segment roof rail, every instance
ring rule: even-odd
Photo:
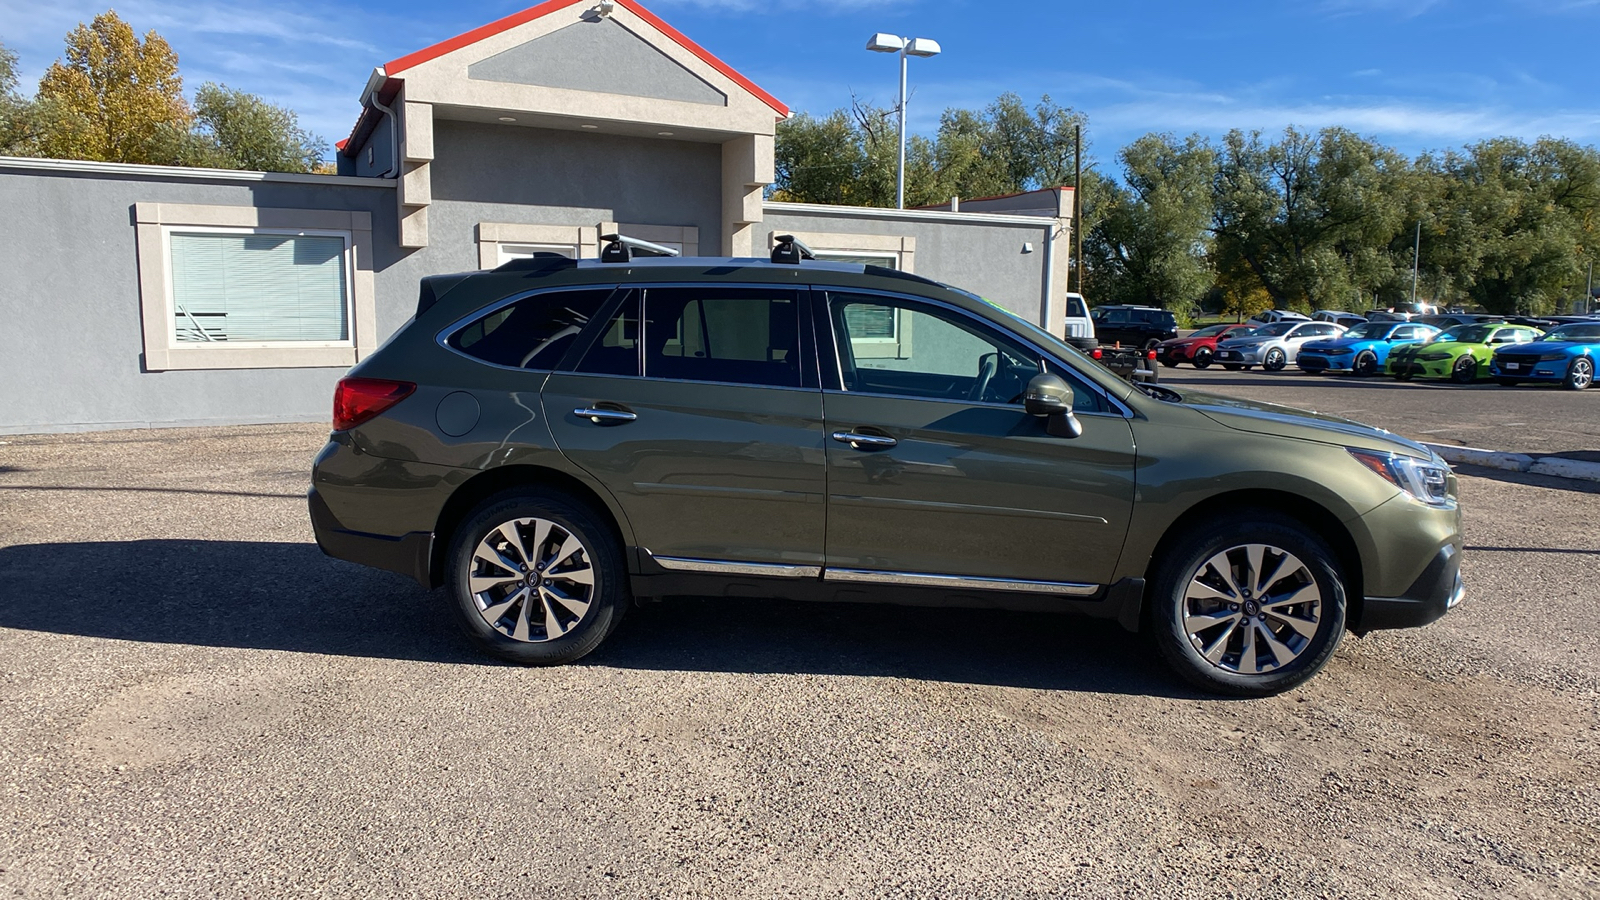
[[[630,261],[635,254],[650,257],[679,257],[680,251],[664,246],[614,233],[600,236],[606,243],[600,254],[600,261],[604,263],[625,263]]]
[[[793,236],[794,235],[774,235],[775,244],[770,257],[771,262],[775,263],[797,265],[804,259],[812,260],[816,258],[811,248]]]

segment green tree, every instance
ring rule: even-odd
[[[18,55],[0,43],[0,155],[22,156],[29,155],[32,148],[32,104],[18,93]]]
[[[67,35],[65,60],[52,63],[39,84],[38,100],[54,109],[52,120],[42,140],[42,150],[52,157],[138,163],[172,163],[181,161],[191,122],[190,110],[183,95],[177,55],[160,35],[150,30],[141,41],[130,26],[112,10],[97,16],[88,26],[81,24]]]
[[[1338,305],[1362,291],[1372,291],[1396,278],[1394,257],[1387,248],[1404,226],[1407,162],[1397,154],[1343,129],[1331,128],[1312,136],[1289,128],[1278,142],[1268,143],[1257,133],[1229,132],[1221,144],[1214,192],[1215,206],[1212,228],[1220,253],[1247,266],[1278,305],[1303,309],[1321,305]]]
[[[1099,180],[1091,187],[1098,198],[1094,204],[1095,219],[1085,234],[1086,263],[1091,266],[1095,302],[1156,304],[1189,318],[1215,281],[1209,257],[1212,193],[1215,165],[1213,149],[1197,134],[1181,141],[1171,135],[1148,134],[1121,150],[1123,184]]]
[[[207,149],[215,154],[218,166],[264,171],[309,172],[316,171],[328,149],[326,141],[302,129],[294,112],[267,102],[259,96],[208,82],[200,87],[195,96],[195,130]]]

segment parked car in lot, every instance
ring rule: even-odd
[[[1154,349],[1160,342],[1177,336],[1176,320],[1172,312],[1161,308],[1125,305],[1095,307],[1092,311],[1092,315],[1096,337],[1101,344],[1119,344],[1148,349]]]
[[[1310,321],[1309,317],[1295,311],[1284,309],[1273,309],[1256,314],[1248,320],[1249,324],[1257,326],[1272,324],[1284,321]]]
[[[1392,348],[1398,345],[1426,342],[1439,333],[1440,329],[1425,323],[1386,322],[1364,322],[1351,328],[1336,338],[1310,341],[1301,346],[1297,359],[1298,368],[1309,373],[1349,372],[1361,376],[1371,376],[1381,371]]]
[[[1080,350],[1088,352],[1098,345],[1098,340],[1093,322],[1085,300],[1080,293],[1068,292],[1066,296],[1065,334],[1067,342]]]
[[[1367,321],[1366,317],[1347,312],[1335,310],[1317,310],[1311,318],[1315,321],[1330,322],[1348,328],[1352,328]]]
[[[1441,330],[1449,330],[1464,325],[1503,322],[1505,317],[1495,315],[1452,313],[1419,317],[1414,320],[1434,326]]]
[[[1086,613],[1150,632],[1161,656],[1184,678],[1211,691],[1254,696],[1291,688],[1320,670],[1345,632],[1421,625],[1440,617],[1461,598],[1462,535],[1455,476],[1438,456],[1417,443],[1345,419],[1119,380],[1053,335],[962,290],[884,267],[811,261],[798,242],[780,238],[771,260],[637,257],[625,240],[609,238],[600,261],[534,257],[485,272],[424,278],[415,316],[338,383],[332,435],[313,465],[309,510],[318,545],[331,556],[409,574],[427,588],[443,588],[463,630],[487,652],[520,664],[564,664],[596,649],[634,601],[683,595],[963,605]]]
[[[1531,343],[1518,343],[1497,348],[1492,355],[1489,374],[1499,384],[1513,386],[1525,382],[1559,383],[1568,390],[1585,390],[1594,383],[1597,362],[1600,358],[1600,321],[1580,321],[1561,325]]]
[[[1163,341],[1156,348],[1157,359],[1165,366],[1174,367],[1183,362],[1188,362],[1198,369],[1206,369],[1211,363],[1219,340],[1248,335],[1254,331],[1256,327],[1246,324],[1219,324],[1200,329],[1186,336]]]
[[[1428,343],[1407,345],[1392,350],[1385,368],[1386,373],[1400,380],[1415,378],[1448,378],[1454,382],[1466,384],[1487,377],[1491,354],[1498,345],[1533,342],[1542,332],[1525,326],[1491,322],[1442,331]]]
[[[1259,364],[1265,371],[1279,371],[1295,361],[1302,346],[1312,340],[1336,337],[1346,330],[1341,326],[1330,323],[1301,320],[1285,320],[1262,326],[1247,336],[1228,339],[1218,343],[1215,358],[1226,370],[1247,369]]]

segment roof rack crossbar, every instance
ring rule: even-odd
[[[803,260],[812,260],[816,258],[814,253],[810,247],[792,235],[774,235],[774,245],[770,259],[774,263],[797,265]]]
[[[676,257],[682,255],[676,249],[619,234],[614,233],[601,235],[601,239],[606,242],[600,254],[600,261],[608,263],[625,263],[630,261],[634,255],[650,257]]]

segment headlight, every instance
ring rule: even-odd
[[[1418,501],[1434,507],[1448,507],[1452,501],[1448,493],[1449,467],[1444,464],[1405,455],[1347,448],[1355,459],[1373,472]]]
[[[1429,361],[1436,361],[1445,360],[1450,358],[1450,354],[1446,352],[1421,353],[1417,358]]]
[[[1566,357],[1566,353],[1562,351],[1542,353],[1538,358],[1539,361],[1555,361],[1560,360]]]

